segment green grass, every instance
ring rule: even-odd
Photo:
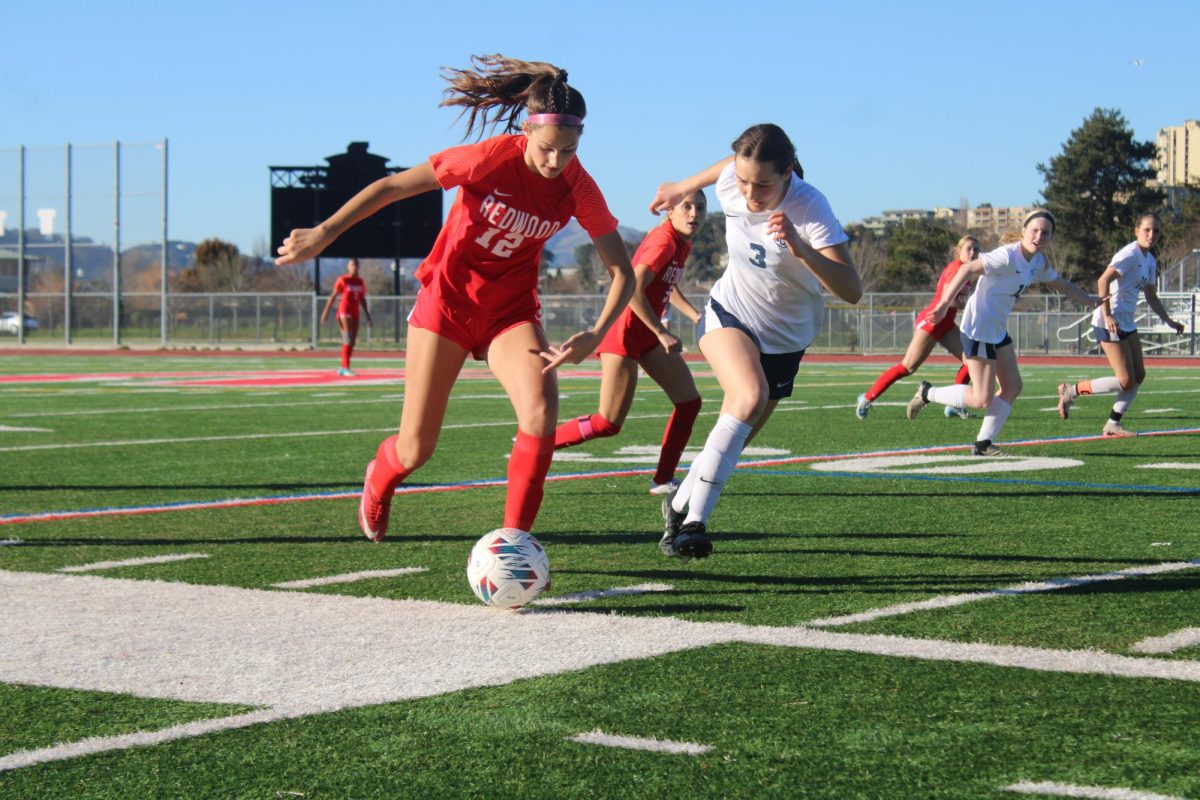
[[[1196,750],[1200,687],[1189,680],[1128,678],[764,645],[724,644],[490,687],[300,718],[162,744],[0,772],[0,797],[440,797],[995,797],[1019,779],[1115,787],[1200,797]],[[669,403],[646,378],[621,435],[578,447],[601,461],[556,461],[551,473],[584,477],[549,483],[535,532],[550,553],[555,596],[652,582],[671,584],[672,591],[605,598],[571,608],[620,616],[781,627],[908,602],[1200,558],[1200,470],[1143,468],[1163,461],[1200,465],[1200,438],[1192,435],[1062,441],[1099,433],[1113,398],[1084,397],[1065,423],[1052,411],[1056,383],[1107,373],[1098,359],[1081,366],[1023,366],[1025,389],[1000,441],[1051,440],[1008,449],[1014,456],[1074,459],[1075,466],[948,476],[920,469],[868,474],[848,462],[831,474],[804,461],[746,467],[736,473],[711,520],[714,557],[686,565],[664,559],[655,546],[661,526],[657,499],[645,495],[647,477],[585,477],[631,466],[625,447],[658,444]],[[0,516],[210,500],[358,491],[365,462],[398,420],[400,387],[356,384],[288,388],[151,386],[143,379],[0,384],[0,426],[47,429],[0,431]],[[23,572],[180,552],[203,552],[209,558],[104,571],[97,576],[264,589],[275,582],[417,565],[427,572],[311,589],[306,592],[477,605],[464,579],[465,555],[479,535],[501,524],[504,489],[493,487],[398,496],[388,539],[373,546],[357,533],[354,498],[0,525],[0,570]],[[1175,572],[994,599],[830,628],[831,632],[1108,653],[1135,658],[1134,643],[1198,625],[1200,566]],[[910,424],[902,415],[915,380],[893,386],[864,423],[854,420],[852,402],[885,364],[802,364],[795,401],[783,404],[754,445],[805,458],[968,444],[979,420],[944,419],[935,405]],[[50,689],[0,684],[0,757],[21,750],[238,713],[238,708],[82,691],[48,681]],[[459,381],[436,455],[411,481],[439,485],[503,477],[516,422],[496,382],[485,378]],[[74,356],[37,359],[18,355],[0,360],[0,375],[327,369],[330,364],[303,357]],[[1125,423],[1142,431],[1193,428],[1200,417],[1200,371],[1150,365],[1148,379]],[[709,754],[691,757],[602,748],[567,740],[596,728],[612,733],[709,744]],[[561,418],[594,411],[597,379],[563,377]],[[705,406],[691,445],[700,447],[720,404],[715,381],[696,364]],[[929,364],[917,377],[948,382],[952,368]],[[1156,658],[1187,666],[1200,651],[1194,647]],[[359,363],[361,374],[402,363],[391,359]]]

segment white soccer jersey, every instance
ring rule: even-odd
[[[1145,286],[1155,284],[1157,280],[1157,264],[1154,255],[1149,252],[1143,252],[1136,241],[1125,246],[1114,255],[1109,266],[1115,269],[1120,277],[1109,283],[1111,313],[1117,323],[1119,331],[1126,332],[1136,330],[1135,313],[1140,294]],[[1104,327],[1102,308],[1098,307],[1093,314],[1093,326]]]
[[[711,289],[712,297],[756,334],[763,354],[785,353],[803,350],[811,343],[821,328],[824,308],[820,282],[801,260],[794,257],[782,241],[777,241],[768,233],[767,224],[771,212],[751,213],[737,186],[734,162],[722,170],[716,185],[716,194],[726,216],[726,241],[729,252],[729,266]],[[779,208],[795,226],[801,238],[814,248],[820,249],[846,242],[848,238],[823,195],[814,187],[793,174]]]
[[[960,318],[960,330],[967,336],[982,343],[997,344],[1003,340],[1007,332],[1007,320],[1017,300],[1026,288],[1035,283],[1054,281],[1059,277],[1040,252],[1034,255],[1033,259],[1027,260],[1022,253],[1020,243],[1014,243],[997,248],[981,255],[985,270],[977,280],[975,290],[968,300]]]

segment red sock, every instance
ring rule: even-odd
[[[350,344],[344,344],[341,346],[342,358],[342,367],[345,369],[349,369],[350,363],[350,359],[353,348]]]
[[[865,396],[868,401],[873,401],[890,387],[894,383],[898,380],[911,374],[910,372],[902,363],[898,363],[882,373],[873,386],[868,391]]]
[[[692,432],[693,426],[703,402],[700,398],[696,398],[676,405],[664,432],[658,465],[653,481],[657,484],[664,484],[671,480]]]
[[[568,421],[558,426],[555,432],[555,449],[569,447],[596,438],[615,436],[622,427],[614,424],[599,414],[593,414],[579,417]]]
[[[960,367],[954,380],[954,384],[958,385],[970,383],[970,379],[968,366],[964,363]]]
[[[399,435],[393,435],[382,442],[377,450],[371,482],[373,490],[378,497],[390,496],[396,488],[412,471],[401,464],[397,456],[395,446]]]
[[[503,526],[530,531],[539,510],[543,497],[545,479],[549,469],[555,447],[555,436],[536,437],[519,430],[510,456],[507,473],[507,491]]]

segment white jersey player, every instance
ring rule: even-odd
[[[765,123],[747,129],[732,145],[734,154],[686,180],[661,185],[650,208],[654,213],[672,206],[685,194],[715,183],[717,195],[726,216],[726,240],[729,251],[729,266],[714,286],[698,325],[699,345],[724,391],[721,413],[704,446],[679,488],[664,500],[665,532],[659,548],[670,557],[706,557],[712,550],[705,526],[746,442],[763,426],[780,400],[790,396],[803,352],[819,332],[823,317],[823,288],[846,302],[857,303],[863,290],[847,247],[847,237],[824,196],[804,180],[793,145],[780,127]]]
[[[976,279],[976,288],[965,306],[960,322],[963,350],[970,373],[970,384],[935,387],[924,381],[908,406],[907,415],[911,421],[930,401],[956,407],[969,406],[984,410],[984,418],[974,445],[974,454],[992,456],[1005,455],[993,443],[1003,427],[1023,387],[1011,338],[1007,331],[1008,318],[1018,298],[1032,284],[1041,283],[1087,306],[1095,306],[1099,301],[1056,273],[1046,260],[1042,251],[1054,237],[1055,220],[1047,210],[1035,209],[1023,221],[1020,241],[997,248],[963,265],[946,288],[942,297],[929,313],[929,319],[936,324],[945,315],[952,299],[968,280]]]
[[[1104,299],[1093,315],[1094,335],[1113,370],[1114,375],[1092,380],[1060,384],[1058,388],[1060,417],[1067,419],[1072,405],[1077,397],[1092,394],[1116,393],[1117,397],[1101,434],[1106,437],[1123,437],[1135,435],[1123,426],[1121,421],[1137,394],[1146,374],[1142,349],[1135,319],[1139,296],[1144,293],[1148,305],[1163,322],[1181,334],[1186,326],[1171,319],[1157,294],[1157,263],[1152,250],[1162,235],[1161,221],[1155,212],[1140,215],[1134,227],[1135,240],[1117,252],[1098,281],[1098,291]]]

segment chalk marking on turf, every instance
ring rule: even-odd
[[[78,409],[63,411],[51,411],[19,412],[5,415],[10,418],[66,417],[117,414],[132,414],[141,415],[180,412],[217,412],[231,410],[258,409],[275,409],[289,407],[317,407],[321,406],[386,404],[391,405],[404,398],[402,394],[380,396],[376,398],[360,398],[341,400],[269,402],[259,403],[230,403],[142,408],[122,408]],[[451,400],[508,399],[505,394],[469,395],[452,394]],[[260,396],[264,394],[282,395],[282,391],[268,393],[247,393],[247,396]]]
[[[66,573],[80,573],[127,567],[168,563],[196,559],[206,559],[210,557],[207,553],[184,553],[182,554],[170,554],[113,561],[104,561],[87,564],[61,567],[56,571]]]
[[[274,588],[287,589],[300,589],[356,582],[364,580],[393,577],[421,573],[429,571],[427,567],[406,567],[382,570],[372,570],[276,583],[270,586]]]
[[[1,769],[148,744],[234,727],[349,708],[445,694],[465,688],[502,685],[513,681],[732,642],[839,651],[940,662],[948,661],[1077,674],[1164,679],[1200,683],[1200,661],[835,632],[804,627],[780,628],[569,611],[499,613],[485,606],[155,581],[0,570],[0,593],[6,600],[0,621],[0,681],[194,702],[241,704],[263,709],[252,714],[192,723],[161,731],[115,736],[11,754],[0,760]],[[463,659],[485,638],[496,652],[522,652],[521,659]]]
[[[15,546],[21,544],[22,540],[18,538],[11,538],[7,539],[0,540],[0,547],[7,546]]]
[[[1179,470],[1200,470],[1200,462],[1163,462],[1159,463],[1134,465],[1136,469],[1156,469]]]
[[[590,591],[559,596],[545,597],[534,601],[531,605],[542,606],[556,606],[572,604],[613,597],[629,596],[647,593],[662,592],[669,592],[674,590],[673,585],[660,583],[645,583],[632,586]]]
[[[290,715],[270,709],[264,709],[234,716],[194,721],[153,731],[139,731],[127,734],[102,737],[93,737],[40,749],[20,751],[0,757],[0,772],[41,764],[105,752],[157,745],[175,740],[195,737],[218,732],[287,719]]]
[[[803,625],[817,627],[838,626],[871,621],[886,617],[898,616],[922,611],[937,610],[1000,597],[1047,592],[1067,588],[1072,588],[1100,582],[1121,580],[1200,568],[1200,558],[1184,562],[1171,562],[1139,567],[1132,567],[1107,573],[1029,582],[993,590],[935,597],[927,600],[901,603],[852,614],[806,621]]]
[[[810,469],[821,472],[858,472],[877,473],[881,475],[938,474],[979,474],[983,473],[1061,469],[1083,465],[1082,461],[1076,459],[1044,457],[1023,457],[983,458],[971,454],[955,455],[919,454],[921,455],[873,457],[811,463]]]
[[[157,505],[64,510],[0,516],[0,525],[124,515],[132,515],[204,509],[227,508],[353,498],[360,496],[361,490],[313,493],[246,498],[228,498],[209,501],[185,501]],[[972,445],[941,445],[929,447],[777,458],[761,459],[737,463],[738,469],[760,469],[764,467],[893,455],[902,456],[924,453],[938,453],[969,449]],[[1070,488],[1083,488],[1174,493],[1200,493],[1200,489],[1189,487],[1138,486],[1116,484],[1096,484],[948,476],[894,475],[888,477],[909,480],[927,480],[993,483]],[[433,485],[403,485],[396,490],[398,494],[451,491],[505,486],[506,479],[496,478],[451,484]],[[562,473],[549,475],[546,480],[552,482],[652,475],[654,470],[645,467],[582,473]],[[773,474],[812,477],[856,477],[878,479],[880,474],[793,472],[781,472]],[[1102,439],[1101,435],[1020,442],[1014,444],[1046,444]],[[443,429],[512,426],[507,422],[448,425]],[[1140,435],[1172,435],[1200,433],[1200,427],[1144,433]],[[261,434],[253,438],[266,438],[289,434]],[[365,432],[392,432],[393,427]],[[661,415],[645,415],[644,418],[661,419]],[[628,419],[639,419],[644,417],[633,415]]]
[[[701,755],[712,750],[712,746],[686,742],[679,742],[671,740],[610,734],[598,729],[568,737],[568,741],[617,748],[682,755]]]
[[[1127,788],[1090,786],[1052,782],[1034,782],[1022,781],[1002,788],[1003,790],[1016,793],[1048,795],[1077,798],[1089,798],[1097,800],[1185,800],[1185,798],[1173,795],[1166,795]]]
[[[0,425],[0,432],[28,432],[49,433],[54,432],[50,429],[33,427],[21,427],[4,425]]]
[[[1180,409],[1174,408],[1156,408],[1152,409],[1141,409],[1140,414],[1161,414],[1181,411]]]
[[[1152,654],[1172,653],[1178,650],[1193,647],[1200,644],[1200,628],[1185,628],[1164,636],[1154,637],[1149,637],[1138,642],[1131,646],[1131,650],[1139,653]]]

